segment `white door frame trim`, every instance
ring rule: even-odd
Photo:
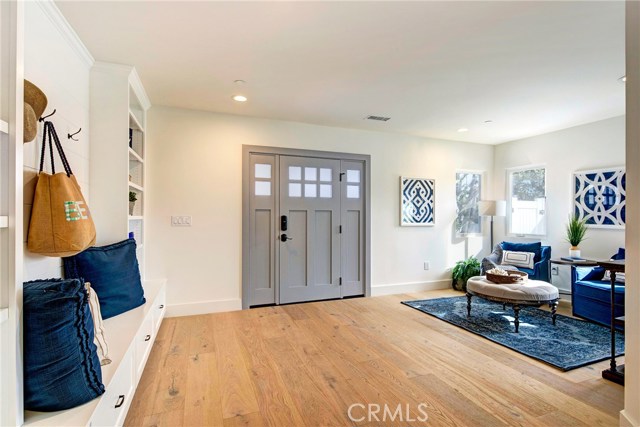
[[[369,297],[371,293],[371,177],[371,156],[367,155],[299,149],[248,145],[243,145],[242,192],[242,298],[242,309],[248,309],[250,305],[250,285],[249,281],[250,255],[250,213],[249,206],[251,181],[250,176],[250,158],[252,154],[281,155],[344,160],[362,161],[364,165],[364,199],[365,204],[364,211],[365,215],[364,222],[364,274],[365,296]]]

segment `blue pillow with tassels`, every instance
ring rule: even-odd
[[[36,411],[57,411],[71,408],[87,402],[104,393],[100,361],[94,343],[94,326],[88,302],[88,295],[82,279],[65,280],[61,279],[50,279],[27,282],[23,286],[24,404],[25,409]]]

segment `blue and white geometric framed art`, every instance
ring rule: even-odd
[[[401,203],[400,204],[400,226],[431,226],[435,225],[435,180],[429,179],[401,177],[400,182]]]
[[[581,171],[575,172],[573,176],[574,198],[573,197],[574,213],[579,219],[586,219],[586,225],[595,228],[624,229],[626,220],[626,172],[624,167],[613,167],[615,168]]]

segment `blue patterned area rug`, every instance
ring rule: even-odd
[[[402,303],[525,355],[549,364],[562,370],[567,371],[607,359],[610,355],[610,330],[603,326],[558,314],[556,326],[552,325],[551,314],[547,311],[531,307],[523,307],[520,312],[520,332],[515,334],[513,311],[509,304],[504,311],[502,304],[484,300],[473,296],[471,316],[467,317],[467,300],[465,296],[424,300],[404,301]],[[624,335],[618,332],[616,338],[616,348],[618,355],[624,355]]]

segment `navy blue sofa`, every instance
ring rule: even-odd
[[[532,243],[516,243],[503,241],[495,247],[492,253],[482,261],[482,275],[488,270],[496,267],[505,269],[508,266],[501,265],[502,253],[503,250],[526,252],[531,252],[535,253],[534,260],[534,268],[532,269],[517,267],[511,267],[506,269],[515,269],[527,273],[530,279],[551,282],[550,266],[551,250],[551,246],[542,246],[540,242]]]
[[[572,266],[572,305],[573,315],[604,325],[610,326],[611,305],[611,284],[609,280],[603,280],[605,273],[605,269],[601,267],[582,267]],[[625,283],[616,283],[615,287],[614,308],[615,317],[624,316]],[[624,248],[620,248],[617,254],[611,258],[615,260],[625,259],[625,252]]]

